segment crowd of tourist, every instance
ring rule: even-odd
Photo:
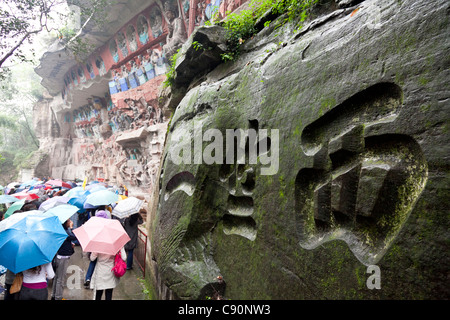
[[[139,212],[144,201],[133,197],[128,197],[128,189],[124,186],[111,186],[99,181],[66,181],[34,178],[33,180],[24,183],[14,182],[4,187],[0,186],[0,275],[4,275],[4,284],[0,282],[0,291],[4,296],[4,300],[48,300],[62,300],[66,278],[66,272],[75,247],[80,245],[91,262],[85,276],[84,288],[93,290],[93,298],[100,300],[105,292],[105,300],[112,300],[112,292],[119,282],[120,277],[113,270],[118,263],[117,256],[121,258],[128,271],[133,266],[133,251],[137,243],[138,225],[143,223],[143,219]],[[118,220],[126,234],[126,242],[121,243],[115,254],[97,250],[90,252],[84,250],[87,246],[80,237],[82,227],[93,217],[109,220]],[[50,259],[44,260],[36,259],[34,264],[30,261],[35,254],[28,243],[33,243],[33,248],[46,239],[47,233],[37,241],[32,237],[33,228],[32,223],[41,223],[37,229],[48,228],[48,234],[53,228],[41,222],[50,217],[59,224],[57,232],[64,232],[62,236],[42,245],[48,248],[52,247],[52,242],[59,241],[55,252],[50,253]],[[129,203],[134,200],[135,206],[124,213],[114,210],[119,208],[118,204],[122,201]],[[23,228],[32,228],[25,231],[25,236],[14,235]],[[24,271],[17,265],[23,260],[28,264]],[[93,198],[104,199],[102,204],[90,202]],[[31,217],[31,222],[20,223]]]

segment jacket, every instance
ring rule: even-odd
[[[90,258],[91,262],[97,259],[97,261],[91,281],[90,286],[91,289],[99,290],[112,289],[116,287],[119,283],[119,279],[114,274],[112,270],[114,266],[114,262],[115,256],[106,254],[98,253],[91,253]],[[123,247],[120,252],[121,254],[122,260],[126,261],[127,256]]]
[[[130,241],[125,244],[125,250],[131,250],[135,248],[136,248],[137,244],[138,232],[138,225],[143,223],[143,219],[141,215],[137,213],[135,217],[134,215],[129,217],[124,220],[123,226],[130,238]]]
[[[72,247],[72,242],[77,240],[76,236],[73,233],[71,229],[67,228],[68,229],[64,229],[68,235],[68,236],[63,243],[59,249],[57,253],[58,255],[65,256],[71,256],[74,252],[73,245]]]

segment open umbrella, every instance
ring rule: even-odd
[[[77,186],[75,182],[71,181],[67,181],[66,184],[67,182],[70,186],[71,184],[72,189],[73,188]]]
[[[47,263],[51,262],[54,256],[64,241],[67,237],[67,233],[63,228],[58,218],[54,216],[29,215],[0,233],[0,264],[3,265],[14,273],[16,273]]]
[[[79,208],[75,206],[66,204],[61,204],[63,205],[56,206],[48,210],[43,214],[46,215],[56,215],[59,219],[62,225],[62,223],[63,223],[72,216],[79,210]]]
[[[23,188],[33,186],[37,184],[38,182],[39,181],[33,179],[28,181],[27,181],[21,184],[20,187],[21,188]]]
[[[50,185],[56,187],[62,187],[70,189],[73,187],[71,185],[67,183],[62,181],[63,180],[50,180],[46,182],[45,185]]]
[[[76,197],[84,193],[86,191],[81,187],[77,186],[66,192],[65,196],[71,198]]]
[[[98,209],[99,205],[92,205],[86,202],[85,202],[83,206],[83,209]]]
[[[117,201],[118,201],[118,195],[108,190],[99,190],[101,191],[94,192],[87,196],[85,203],[87,203],[93,206],[95,206],[108,205]]]
[[[107,219],[94,216],[79,228],[73,230],[73,232],[77,238],[84,252],[93,252],[114,255],[130,240],[130,238],[123,227],[118,220],[112,219]]]
[[[16,193],[12,194],[12,196],[17,198],[21,200],[23,199],[26,200],[34,200],[39,198],[40,197],[36,194],[34,193],[18,192],[20,193]]]
[[[86,186],[85,190],[89,190],[91,193],[102,190],[106,190],[108,189],[104,186],[99,184],[94,184]]]
[[[35,185],[30,187],[30,190],[38,189],[42,189],[46,187],[44,184],[40,183],[39,183]]]
[[[13,188],[18,187],[22,184],[19,182],[12,182],[7,185],[8,188]]]
[[[144,201],[139,199],[135,197],[129,197],[121,201],[120,200],[113,210],[111,214],[121,219],[129,216],[133,214],[138,212],[141,208]]]
[[[0,195],[0,204],[15,202],[19,200],[18,198],[8,195]]]
[[[24,218],[29,215],[42,215],[42,211],[36,210],[31,210],[29,211],[28,211],[16,213],[0,221],[0,233],[13,225]]]
[[[56,206],[67,203],[69,199],[68,197],[60,196],[56,196],[51,198],[41,203],[40,207],[39,205],[39,210],[46,211]]]
[[[78,208],[83,209],[83,206],[86,200],[87,196],[91,194],[90,191],[83,191],[82,193],[78,193],[74,196],[70,197],[70,198],[67,203],[73,205],[77,206]]]
[[[5,213],[4,216],[4,218],[8,218],[10,216],[16,211],[21,209],[25,203],[26,200],[24,199],[22,200],[20,200],[12,204]]]

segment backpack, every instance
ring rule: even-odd
[[[115,276],[119,278],[123,276],[126,272],[126,268],[127,268],[126,262],[122,260],[121,256],[120,251],[115,255],[114,266],[111,271],[113,272]]]

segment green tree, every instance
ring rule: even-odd
[[[17,129],[16,122],[11,118],[7,116],[3,115],[0,114],[0,127],[12,129]]]
[[[7,116],[0,114],[0,128],[8,128],[13,130],[17,130],[16,123],[14,120]],[[0,164],[4,162],[5,160],[5,159],[0,152]],[[1,133],[0,135],[0,140],[1,138]],[[0,146],[1,144],[1,139],[0,141]]]
[[[9,69],[4,63],[7,61],[18,63],[19,62],[29,61],[35,56],[35,49],[31,46],[24,46],[31,43],[36,35],[44,31],[48,32],[55,31],[60,40],[64,42],[69,51],[76,52],[84,50],[86,43],[77,36],[80,34],[89,21],[94,20],[97,25],[106,22],[106,12],[108,0],[97,0],[75,1],[80,8],[82,25],[80,29],[68,31],[69,27],[66,22],[72,19],[74,13],[67,10],[67,5],[66,0],[0,0],[0,78],[4,78]],[[61,26],[61,20],[65,22]],[[71,38],[66,38],[69,34]]]
[[[33,36],[39,33],[45,29],[50,33],[50,27],[49,20],[52,19],[50,14],[54,7],[63,3],[63,0],[0,0],[1,5],[0,10],[0,68],[11,57],[15,58],[19,61],[26,61],[27,59],[21,47],[27,42],[31,44]]]
[[[0,175],[5,181],[15,175],[22,166],[26,166],[31,156],[39,147],[39,142],[35,135],[32,123],[32,110],[34,105],[42,94],[43,89],[40,84],[40,78],[35,74],[31,63],[22,63],[12,67],[10,71],[0,83],[0,153],[6,160],[1,164],[0,171]]]

